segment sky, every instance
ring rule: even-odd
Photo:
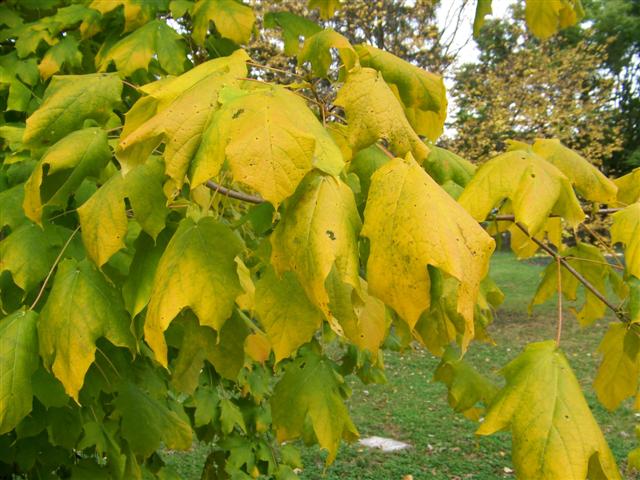
[[[452,44],[452,51],[461,49],[457,59],[457,64],[469,63],[478,60],[478,51],[475,43],[472,38],[473,22],[475,14],[476,1],[472,1],[466,0],[467,4],[464,9],[459,27]],[[445,25],[444,38],[447,39],[452,33],[455,28],[455,18],[461,6],[465,0],[442,0],[437,12],[437,17],[439,25]],[[508,8],[515,0],[493,0],[492,5],[493,14],[485,18],[503,18],[507,13]]]
[[[456,65],[478,61],[479,52],[472,37],[475,12],[476,0],[466,0],[467,4],[463,10],[458,29],[452,40],[451,51],[460,50],[455,63],[445,72],[444,80],[447,90],[451,89],[453,83],[452,72]],[[445,26],[443,39],[447,40],[455,29],[457,13],[465,0],[442,0],[437,12],[438,24]],[[485,18],[503,18],[507,13],[508,8],[515,0],[493,0],[492,6],[493,14]],[[449,95],[447,120],[450,121],[455,116],[456,104]],[[455,136],[455,130],[445,126],[445,135],[450,137]]]

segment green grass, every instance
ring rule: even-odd
[[[356,444],[342,446],[335,462],[325,470],[324,460],[327,456],[316,448],[303,448],[304,469],[300,478],[311,480],[319,478],[347,480],[354,479],[400,479],[409,474],[415,479],[480,479],[513,478],[510,454],[511,441],[508,432],[486,437],[474,436],[476,424],[453,412],[446,404],[446,387],[430,380],[438,360],[422,348],[402,352],[384,352],[388,383],[381,385],[362,385],[358,380],[352,381],[353,395],[349,401],[351,414],[363,437],[373,435],[389,437],[411,443],[412,449],[397,453],[383,453],[377,450],[366,450]],[[490,332],[496,342],[496,346],[473,344],[466,357],[476,368],[500,381],[498,370],[516,356],[526,343],[555,338],[556,306],[553,302],[537,307],[530,318],[527,314],[527,307],[544,267],[528,262],[519,262],[510,254],[498,253],[493,258],[491,274],[506,296],[504,304],[498,311]],[[585,392],[588,402],[600,424],[619,464],[624,469],[627,452],[636,446],[633,431],[636,420],[629,402],[612,414],[598,404],[591,385],[598,363],[597,348],[609,318],[582,330],[566,311],[562,346]],[[180,471],[182,478],[197,478],[198,465],[203,456],[201,447],[190,454],[177,456],[171,460]],[[627,471],[624,478],[640,478]]]

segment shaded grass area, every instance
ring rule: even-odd
[[[477,424],[453,412],[446,402],[446,388],[442,384],[431,382],[431,377],[439,361],[427,351],[420,348],[403,352],[384,352],[388,382],[383,385],[363,385],[356,378],[351,384],[353,391],[349,406],[353,419],[363,437],[374,435],[389,437],[410,443],[413,447],[403,452],[389,453],[363,448],[356,444],[343,444],[334,464],[325,469],[325,453],[316,448],[302,448],[305,467],[300,477],[304,479],[401,479],[406,475],[412,475],[414,479],[478,479],[513,478],[510,450],[511,446],[510,434],[503,432],[487,437],[479,437],[474,434]],[[516,260],[511,254],[497,253],[492,262],[491,275],[507,296],[489,330],[497,345],[473,344],[466,357],[476,368],[500,382],[499,369],[516,356],[527,343],[555,338],[556,320],[556,301],[536,307],[531,318],[527,314],[527,306],[535,291],[543,266]],[[566,311],[562,346],[583,388],[588,402],[601,426],[619,464],[624,470],[627,453],[635,447],[634,428],[637,419],[629,401],[614,413],[606,411],[597,401],[591,385],[598,363],[597,347],[611,318],[604,319],[585,329],[579,327],[576,320]],[[189,454],[175,455],[170,460],[180,471],[182,478],[196,478],[203,458],[203,449],[197,448]],[[626,472],[622,475],[628,479],[640,478],[636,473]]]

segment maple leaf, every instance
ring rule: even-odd
[[[37,314],[32,311],[20,310],[7,316],[0,321],[0,436],[14,429],[23,418],[31,412],[33,392],[31,378],[38,366],[38,343],[36,326],[37,322]]]
[[[302,183],[296,193],[290,200],[280,222],[276,227],[271,237],[272,251],[271,261],[278,275],[288,270],[294,273],[310,299],[338,329],[329,308],[330,298],[324,283],[335,264],[340,281],[359,289],[357,236],[361,223],[351,189],[340,180],[330,176],[315,174],[307,177]]]
[[[264,18],[264,26],[267,28],[275,28],[278,26],[283,29],[284,51],[285,55],[297,55],[300,50],[299,37],[308,38],[322,30],[319,25],[310,20],[286,11],[280,12],[268,12]]]
[[[461,413],[471,420],[477,421],[484,412],[491,404],[498,392],[498,387],[478,372],[470,365],[459,357],[459,353],[454,349],[447,349],[433,376],[433,380],[444,383],[447,387],[448,393],[448,401],[453,410]]]
[[[245,61],[249,58],[241,49],[230,56],[206,62],[177,77],[160,80],[144,86],[141,90],[148,95],[138,100],[127,114],[125,123],[116,152],[116,155],[126,173],[135,165],[145,162],[157,146],[164,142],[165,147],[163,156],[167,175],[172,178],[178,189],[182,185],[191,160],[198,148],[202,133],[210,117],[217,108],[218,93],[223,86],[235,83],[237,78],[247,76]]]
[[[222,37],[228,38],[239,44],[247,43],[250,40],[255,18],[252,8],[237,1],[233,0],[199,0],[192,8],[191,13],[194,23],[192,37],[198,45],[203,45],[204,41],[209,29],[209,22],[213,21],[217,30]]]
[[[627,398],[633,396],[637,392],[640,375],[640,337],[635,327],[618,322],[611,323],[598,349],[603,357],[593,384],[600,403],[610,410],[614,410]]]
[[[94,120],[100,124],[105,124],[112,114],[112,108],[119,102],[123,84],[116,74],[101,74],[55,76],[47,88],[40,108],[27,118],[23,140],[24,148],[36,149],[48,146],[61,139],[71,132],[81,129],[85,121],[89,119]]]
[[[285,368],[285,374],[276,385],[270,402],[274,426],[278,441],[282,442],[302,437],[306,440],[310,439],[307,428],[311,429],[321,447],[328,450],[327,464],[332,463],[335,458],[341,438],[351,442],[358,437],[358,433],[349,416],[348,411],[343,401],[346,387],[342,378],[334,369],[328,360],[308,350]]]
[[[428,155],[429,149],[420,139],[411,126],[404,113],[402,106],[384,80],[382,74],[371,68],[358,68],[350,72],[345,83],[339,91],[335,103],[344,108],[347,119],[350,142],[355,151],[365,148],[381,140],[388,142],[390,150],[397,156],[402,156],[411,151],[420,164]]]
[[[155,238],[165,225],[165,218],[169,211],[166,205],[166,198],[162,190],[162,185],[164,178],[164,165],[155,157],[144,164],[135,166],[124,178],[119,170],[103,184],[78,210],[81,228],[82,239],[89,257],[100,267],[108,261],[116,252],[125,247],[124,241],[128,228],[125,199],[129,198],[136,220],[144,231]]]
[[[242,241],[229,228],[209,217],[205,217],[196,223],[189,219],[183,220],[169,243],[158,264],[154,279],[144,327],[145,339],[155,353],[155,357],[163,366],[167,367],[167,348],[163,334],[173,319],[185,308],[190,308],[198,318],[201,325],[205,325],[219,331],[231,314],[235,299],[242,291],[236,270],[235,258],[243,248]],[[199,278],[208,278],[206,283],[194,281]]]
[[[330,19],[340,7],[341,0],[309,0],[308,7],[310,10],[315,9],[319,9],[320,16],[324,19]]]
[[[333,61],[331,55],[330,48],[336,48],[346,70],[349,71],[358,63],[357,55],[353,47],[347,38],[331,29],[318,31],[306,39],[302,48],[298,56],[298,63],[303,64],[310,61],[312,67],[313,75],[320,77],[326,77],[330,66]]]
[[[457,309],[467,323],[463,344],[465,348],[473,334],[473,313],[481,280],[487,274],[489,258],[495,247],[494,241],[485,232],[409,155],[406,159],[397,158],[380,167],[374,174],[364,215],[365,219],[362,235],[370,238],[371,250],[367,265],[367,276],[371,293],[392,307],[412,329],[419,317],[430,305],[430,281],[426,265],[432,265],[459,280]]]
[[[612,204],[616,201],[617,187],[614,182],[607,178],[595,167],[585,159],[575,152],[561,144],[558,139],[537,139],[532,146],[532,151],[536,153],[555,166],[570,179],[580,195],[589,201]]]
[[[55,234],[52,227],[43,229],[32,223],[27,223],[17,228],[13,232],[0,242],[0,272],[7,271],[11,272],[13,281],[24,291],[28,292],[44,279],[54,262],[56,256],[55,241]]]
[[[302,179],[314,166],[335,175],[339,174],[344,165],[339,149],[300,97],[280,87],[257,88],[249,92],[227,89],[221,91],[221,108],[212,117],[203,134],[203,139],[192,164],[192,187],[198,186],[219,173],[226,160],[235,180],[252,188],[276,207],[293,193]]]
[[[403,105],[407,118],[417,133],[434,141],[442,134],[447,112],[447,105],[446,90],[441,76],[426,71],[387,52],[368,45],[357,45],[356,49],[362,66],[379,70],[387,84],[394,86]]]
[[[617,243],[621,243],[625,245],[625,271],[639,279],[640,277],[640,202],[637,202],[616,213],[612,216],[613,222],[611,229],[611,239],[613,244]]]
[[[197,386],[199,377],[203,367],[204,360],[208,360],[222,377],[233,381],[237,379],[238,374],[244,363],[244,342],[249,333],[249,329],[238,315],[233,315],[222,327],[218,334],[209,327],[199,325],[196,317],[188,312],[179,323],[181,340],[176,346],[180,348],[179,353],[172,367],[172,382],[178,390],[189,394],[193,393]]]
[[[607,280],[615,287],[619,280],[618,274],[609,269],[603,273],[602,267],[607,265],[607,261],[598,248],[592,245],[580,242],[576,246],[563,250],[562,255],[570,265],[592,284],[600,292],[606,291],[605,284]],[[557,262],[551,262],[544,271],[544,275],[530,304],[530,313],[534,305],[538,305],[557,295],[558,283],[558,267]],[[581,325],[585,326],[604,316],[606,311],[606,305],[585,287],[585,303],[578,313],[572,308],[571,310],[576,316]],[[562,293],[568,300],[575,301],[577,297],[577,290],[581,283],[567,269],[561,268],[561,281]]]
[[[121,429],[122,435],[127,441],[133,450],[146,458],[159,448],[162,443],[171,449],[186,450],[192,447],[192,430],[183,411],[181,416],[175,411],[171,409],[160,400],[154,398],[134,384],[127,382],[119,390],[114,403],[121,417]]]
[[[618,188],[618,193],[617,197],[618,201],[626,205],[629,205],[635,202],[640,202],[640,168],[636,168],[635,170],[625,175],[614,180],[614,182]]]
[[[531,235],[537,234],[547,221],[547,217],[552,213],[560,215],[574,228],[584,219],[584,214],[574,193],[569,180],[559,169],[535,153],[523,150],[512,150],[495,157],[481,166],[458,199],[459,203],[477,220],[482,221],[497,204],[505,199],[509,199],[517,222],[522,223]]]
[[[304,290],[292,272],[284,272],[280,278],[273,270],[269,269],[256,284],[256,312],[274,350],[276,363],[288,357],[298,348],[312,339],[314,334],[321,325],[324,317],[321,311],[308,299]]]
[[[612,480],[621,478],[613,456],[598,425],[593,417],[579,385],[563,353],[558,349],[553,341],[529,344],[523,353],[505,367],[502,372],[506,379],[506,386],[498,393],[476,434],[487,435],[507,428],[511,430],[513,442],[513,458],[516,474],[519,478],[583,480],[587,478],[594,478]]]
[[[36,223],[41,224],[43,207],[49,205],[65,207],[69,198],[87,176],[97,176],[102,168],[106,166],[111,158],[111,152],[108,145],[106,131],[94,127],[76,131],[66,136],[50,147],[39,161],[25,185],[25,194],[23,206],[25,214]]]
[[[115,63],[116,69],[125,76],[130,76],[139,69],[148,70],[149,63],[153,58],[157,58],[159,64],[167,73],[178,75],[184,71],[186,56],[185,46],[181,36],[172,28],[163,21],[153,20],[106,49],[100,51],[95,60],[98,71],[106,71],[111,63]]]
[[[130,330],[130,321],[124,309],[119,293],[88,260],[78,262],[67,258],[59,264],[51,291],[46,303],[41,312],[38,324],[38,333],[41,355],[45,364],[63,384],[67,393],[77,401],[79,392],[84,382],[85,374],[94,360],[96,348],[95,342],[100,338],[105,338],[115,345],[129,348],[132,352],[136,350],[136,342]]]
[[[38,66],[41,77],[45,80],[62,70],[65,66],[68,68],[77,68],[81,66],[82,60],[82,54],[79,50],[79,45],[77,40],[69,36],[62,39],[50,48],[44,56]]]
[[[550,0],[546,1],[534,0],[527,0],[525,8],[525,19],[530,30],[539,38],[545,39],[555,34],[560,28],[564,28],[574,24],[585,15],[580,0]]]

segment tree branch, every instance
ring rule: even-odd
[[[227,188],[216,183],[209,179],[205,184],[210,189],[220,193],[225,196],[246,202],[256,204],[260,204],[266,201],[260,197],[237,191]]]
[[[553,250],[547,245],[545,243],[534,237],[530,236],[526,228],[518,222],[515,222],[515,225],[542,249],[568,270],[573,276],[610,309],[613,311],[617,318],[628,324],[628,320],[620,309],[613,304],[596,288],[581,274],[563,257]]]
[[[614,213],[619,211],[624,208],[605,208],[592,211],[589,209],[583,209],[586,215],[593,213],[606,215]],[[487,221],[503,221],[516,222],[515,215],[511,214],[498,214],[500,215],[495,215],[487,219]],[[548,217],[560,217],[560,215],[552,214]]]

